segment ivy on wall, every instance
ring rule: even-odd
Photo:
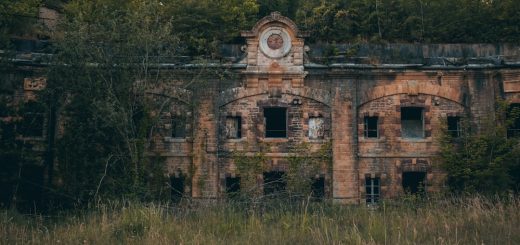
[[[439,161],[447,173],[447,184],[452,191],[459,193],[503,194],[512,191],[517,193],[520,189],[520,146],[518,137],[507,137],[507,130],[520,115],[520,110],[516,109],[510,110],[510,106],[506,101],[499,99],[496,102],[495,113],[485,119],[480,131],[476,131],[467,118],[463,119],[461,124],[462,128],[460,136],[455,138],[444,127],[443,132],[439,138],[440,148]]]

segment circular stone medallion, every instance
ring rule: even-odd
[[[278,34],[272,34],[268,37],[267,42],[268,47],[274,50],[281,48],[283,45],[283,38]]]
[[[280,58],[288,54],[291,48],[291,40],[289,34],[283,28],[277,27],[271,27],[262,32],[260,36],[260,50],[267,56],[271,58]]]

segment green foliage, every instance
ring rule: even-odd
[[[55,95],[54,105],[63,115],[63,135],[58,141],[57,147],[58,167],[58,189],[74,197],[77,204],[83,204],[101,197],[113,198],[124,197],[148,200],[158,197],[154,190],[161,191],[160,183],[164,183],[162,158],[152,158],[145,153],[151,138],[150,129],[156,121],[146,100],[146,89],[164,79],[160,76],[161,70],[156,68],[156,64],[161,62],[163,58],[173,55],[177,49],[177,40],[160,1],[146,1],[142,0],[122,1],[97,0],[95,1],[73,1],[66,5],[62,30],[63,35],[56,44],[57,54],[49,75],[49,83],[47,91]]]
[[[0,236],[5,244],[197,244],[437,244],[473,244],[476,240],[480,244],[513,244],[520,239],[520,200],[516,197],[498,200],[473,197],[456,199],[444,199],[426,202],[418,206],[394,205],[383,204],[377,209],[353,206],[306,202],[290,203],[282,201],[268,206],[260,205],[255,208],[248,208],[239,203],[213,203],[209,206],[205,205],[192,205],[172,208],[171,206],[149,203],[117,203],[103,204],[86,211],[82,210],[53,216],[37,216],[21,215],[10,210],[0,211]]]
[[[474,132],[470,130],[470,126],[467,121],[462,123],[463,127],[461,138],[453,138],[445,129],[440,139],[440,160],[447,173],[447,183],[451,190],[457,192],[476,192],[488,194],[503,193],[510,191],[518,192],[520,185],[520,147],[518,138],[506,137],[507,133],[507,129],[520,115],[520,111],[515,110],[506,117],[508,105],[505,101],[497,101],[496,113],[484,123],[480,132]]]
[[[237,171],[240,176],[241,191],[241,195],[245,197],[253,197],[256,195],[260,194],[257,182],[257,177],[263,173],[266,169],[268,161],[269,160],[265,154],[270,145],[267,144],[260,144],[258,151],[255,152],[254,155],[247,155],[241,151],[234,151],[232,154],[232,158],[237,168]],[[245,149],[249,149],[246,146]]]
[[[332,42],[354,42],[358,39],[369,41],[380,40],[391,42],[411,42],[454,43],[461,42],[465,43],[478,42],[518,42],[520,30],[513,22],[518,21],[518,15],[512,13],[520,11],[520,5],[511,0],[503,1],[442,0],[436,1],[406,0],[355,0],[351,1],[333,0],[326,1],[305,1],[297,8],[296,21],[302,28],[311,31],[311,39]]]
[[[331,169],[331,144],[329,143],[322,145],[318,151],[312,151],[310,143],[302,143],[295,146],[291,150],[289,160],[289,168],[286,174],[289,192],[294,195],[308,197],[312,192],[311,186],[317,173],[318,174],[322,172],[319,170],[325,169],[328,173]]]
[[[181,41],[182,55],[205,55],[217,59],[220,55],[220,43],[243,43],[239,31],[250,29],[256,21],[274,11],[278,11],[294,20],[300,28],[311,33],[308,41],[315,42],[339,43],[352,42],[407,42],[452,43],[519,42],[520,33],[519,20],[520,4],[515,0],[491,1],[457,0],[439,0],[435,1],[413,0],[313,0],[309,1],[293,0],[173,0],[141,1],[160,4],[155,10],[161,16],[163,23],[169,23]],[[86,1],[48,0],[8,0],[0,2],[0,35],[6,39],[11,34],[21,35],[34,32],[38,8],[42,4],[68,12]],[[91,6],[78,18],[87,18],[93,22],[107,18],[103,14],[114,17],[121,13],[118,9],[129,5],[126,1],[116,0],[97,0],[87,4]],[[141,9],[133,8],[134,14],[140,14]],[[98,11],[101,7],[112,12]]]
[[[298,144],[291,148],[290,155],[288,158],[288,170],[284,177],[287,182],[287,191],[291,196],[306,197],[311,194],[311,186],[315,176],[321,172],[321,170],[330,171],[332,168],[332,164],[331,141],[320,146],[319,150],[312,150],[310,144],[306,143]],[[257,185],[257,177],[270,169],[267,168],[269,159],[266,155],[267,150],[270,148],[270,144],[260,144],[259,150],[252,155],[246,155],[244,152],[238,151],[233,152],[232,158],[237,168],[237,173],[240,177],[241,191],[241,196],[249,198],[257,197],[261,194]]]
[[[170,0],[168,1],[163,1],[165,11],[171,18],[171,22],[174,30],[180,37],[184,54],[195,55],[210,55],[214,57],[219,55],[219,45],[223,43],[234,43],[240,36],[240,31],[249,29],[253,26],[257,19],[258,5],[255,0],[202,0]]]
[[[32,26],[36,23],[36,19],[38,12],[38,8],[41,4],[41,0],[4,0],[0,2],[0,37],[6,38],[12,35],[17,35],[19,36],[30,33],[32,29]],[[4,46],[0,46],[1,49]]]
[[[35,150],[35,142],[26,139],[34,136],[39,137],[44,135],[34,135],[34,129],[41,129],[42,131],[35,133],[43,133],[41,122],[35,122],[29,119],[28,113],[45,113],[47,108],[43,103],[31,101],[24,104],[18,105],[9,100],[6,96],[0,95],[0,125],[0,179],[2,182],[2,193],[0,201],[0,207],[20,204],[26,201],[18,192],[20,184],[32,181],[29,179],[24,179],[21,174],[23,166],[30,165],[41,166],[43,159]]]

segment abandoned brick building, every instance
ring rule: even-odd
[[[241,177],[232,152],[240,152],[246,156],[253,156],[262,150],[268,164],[256,175],[259,191],[267,193],[286,188],[282,178],[289,170],[288,160],[295,145],[305,143],[311,153],[330,146],[330,165],[323,165],[313,173],[313,187],[318,195],[343,203],[374,203],[381,199],[394,198],[407,192],[437,192],[444,187],[443,173],[435,161],[438,144],[436,138],[445,126],[455,137],[459,134],[461,117],[468,118],[476,128],[482,126],[481,122],[493,112],[496,96],[520,105],[520,47],[512,45],[433,45],[411,44],[374,45],[364,44],[336,45],[334,55],[325,55],[327,47],[319,44],[305,44],[306,33],[300,31],[292,21],[276,12],[258,21],[252,29],[241,33],[247,43],[238,52],[236,48],[228,52],[235,62],[215,65],[225,66],[235,77],[225,81],[208,79],[206,87],[195,92],[180,87],[183,81],[170,81],[150,90],[150,94],[175,98],[172,109],[164,114],[164,134],[155,139],[153,150],[166,158],[167,174],[171,176],[172,196],[188,195],[197,198],[225,198],[226,192],[241,191]],[[26,77],[25,91],[37,89],[45,82]],[[520,128],[517,124],[511,130],[512,135]],[[190,106],[194,100],[198,101],[195,108]],[[262,183],[277,182],[275,186]]]

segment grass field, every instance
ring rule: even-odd
[[[105,203],[83,211],[65,212],[48,216],[36,215],[23,215],[10,210],[2,210],[0,216],[0,238],[2,244],[520,244],[520,198],[493,200],[475,197],[460,199],[446,199],[431,201],[416,202],[405,201],[381,204],[378,208],[368,208],[363,206],[334,205],[329,203],[301,202],[290,204],[286,202],[238,203],[226,203],[196,204],[187,202],[180,206],[134,203]]]

